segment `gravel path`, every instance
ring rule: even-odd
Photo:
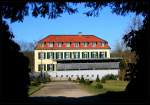
[[[57,96],[72,97],[81,97],[88,96],[92,96],[92,94],[87,92],[87,91],[84,90],[80,88],[80,86],[76,83],[69,82],[65,81],[67,82],[52,82],[45,84],[43,88],[36,92],[31,95],[31,97],[35,97],[48,96],[52,96],[57,97]]]

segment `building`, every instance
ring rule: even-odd
[[[100,78],[105,75],[108,74],[112,74],[116,75],[118,74],[119,66],[119,62],[115,59],[111,59],[110,56],[110,48],[107,41],[93,35],[83,35],[80,34],[76,35],[50,35],[40,40],[36,46],[34,51],[35,67],[35,72],[48,72],[51,77],[55,79],[66,79],[70,77],[75,80],[79,75],[79,77],[83,76],[86,78],[91,79],[95,79],[98,74]]]

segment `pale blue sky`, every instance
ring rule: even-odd
[[[62,15],[63,16],[52,20],[47,18],[40,18],[42,17],[35,18],[31,16],[26,16],[23,22],[24,23],[11,23],[10,26],[11,31],[13,32],[15,36],[15,40],[29,42],[37,41],[44,37],[45,37],[50,34],[78,34],[76,33],[81,32],[84,34],[92,34],[97,36],[103,39],[108,41],[109,44],[112,49],[113,50],[117,42],[115,41],[121,40],[123,34],[127,29],[134,15],[133,14],[129,14],[125,16],[115,15],[117,14],[112,14],[110,9],[107,7],[103,9],[102,8],[101,15],[100,13],[99,17],[88,17],[81,13],[80,12],[76,14],[70,15],[69,15],[66,13]],[[82,7],[80,10],[81,10],[83,11]]]

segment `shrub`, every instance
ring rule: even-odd
[[[79,76],[77,77],[75,82],[79,82],[80,80]]]
[[[71,81],[71,78],[69,76],[68,81]]]
[[[104,86],[100,83],[96,83],[95,88],[100,89],[104,88],[102,87]]]
[[[100,82],[99,75],[97,75],[96,82]]]
[[[83,77],[84,76],[82,76],[79,82],[80,83],[85,83],[85,81]]]
[[[40,83],[35,81],[31,81],[30,84],[32,86],[36,86],[40,85]]]
[[[116,76],[112,74],[107,74],[109,75],[105,75],[104,77],[101,77],[106,80],[117,80],[117,76]]]
[[[85,82],[86,85],[89,85],[93,82],[88,79],[86,79]]]
[[[106,81],[107,80],[103,77],[102,76],[101,83],[105,83]]]

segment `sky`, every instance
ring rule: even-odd
[[[70,15],[66,13],[62,14],[61,17],[59,17],[55,19],[41,18],[40,16],[37,18],[35,18],[30,15],[25,17],[23,23],[20,22],[19,24],[18,22],[12,23],[8,22],[10,26],[10,30],[14,33],[15,37],[14,40],[18,41],[31,42],[35,42],[51,34],[78,34],[78,32],[82,32],[82,34],[90,34],[95,35],[105,40],[107,40],[112,50],[114,50],[117,42],[121,40],[123,35],[128,28],[131,22],[131,20],[134,16],[134,14],[132,13],[122,16],[114,14],[111,13],[111,9],[108,7],[104,7],[106,8],[102,9],[100,15],[97,17],[88,17],[83,14],[84,10],[84,8],[80,7],[79,9],[79,13],[71,15]]]

